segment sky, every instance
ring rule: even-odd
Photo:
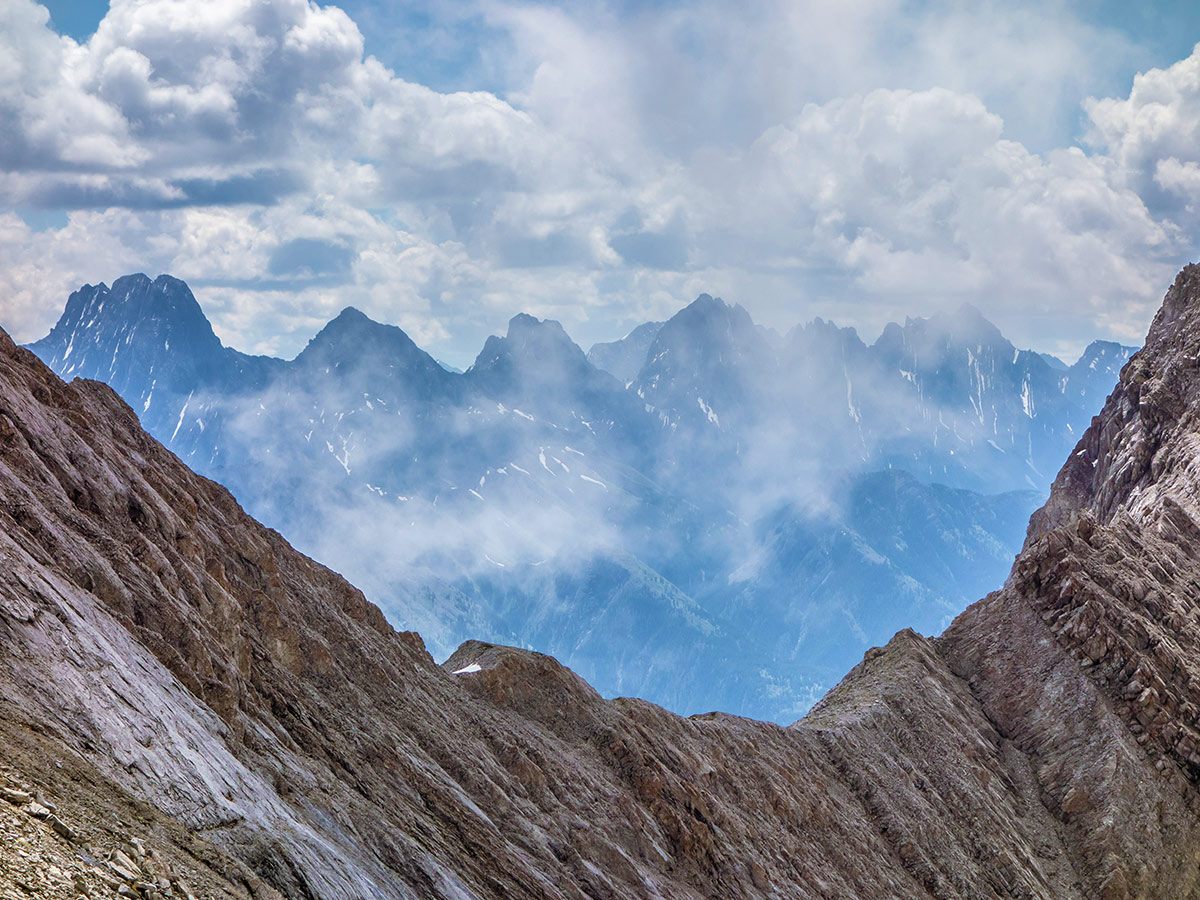
[[[245,351],[289,357],[347,304],[402,328],[433,355],[461,367],[518,311],[559,320],[582,346],[619,337],[643,321],[665,318],[704,291],[744,305],[756,320],[782,330],[817,316],[858,327],[868,341],[888,322],[973,303],[1018,344],[1072,359],[1094,337],[1138,344],[1177,268],[1196,259],[1200,173],[1200,11],[1194,3],[848,0],[514,3],[503,0],[350,0],[340,7],[297,0],[54,0],[0,0],[0,322],[19,342],[38,338],[54,323],[72,289],[138,271],[187,279],[224,342]]]

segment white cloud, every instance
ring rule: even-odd
[[[1190,56],[1165,69],[1154,69],[1138,75],[1127,98],[1088,99],[1084,104],[1092,126],[1088,137],[1091,144],[1113,159],[1126,181],[1157,210],[1176,211],[1182,205],[1194,205],[1199,185],[1196,174],[1200,159],[1200,44]]]
[[[702,222],[696,255],[711,266],[776,271],[778,281],[804,282],[806,272],[836,271],[851,284],[841,289],[841,300],[857,304],[850,316],[877,325],[919,302],[924,308],[971,299],[980,304],[1014,337],[1026,341],[1069,327],[1069,317],[1083,314],[1131,340],[1145,324],[1142,316],[1170,269],[1161,260],[1175,248],[1176,230],[1153,219],[1138,196],[1121,184],[1108,160],[1088,158],[1078,148],[1038,155],[1003,137],[1002,121],[972,96],[936,89],[922,92],[881,90],[808,108],[790,122],[768,129],[746,152],[728,155],[689,208],[689,221]],[[844,306],[834,318],[846,319]]]
[[[85,46],[49,31],[45,10],[28,0],[10,0],[0,16],[0,204],[74,209],[67,226],[37,233],[9,214],[0,226],[4,324],[23,340],[44,334],[71,287],[137,270],[169,272],[192,282],[223,337],[242,349],[289,354],[347,303],[405,328],[439,355],[460,363],[518,309],[560,319],[582,343],[614,337],[643,318],[662,318],[704,289],[743,303],[759,318],[784,327],[817,313],[866,327],[967,299],[981,304],[1018,343],[1071,342],[1097,334],[1135,340],[1180,256],[1200,173],[1197,57],[1138,77],[1129,99],[1089,101],[1093,154],[1072,148],[1035,152],[1013,138],[1013,129],[1043,139],[1053,130],[1036,110],[1062,107],[1100,62],[1090,45],[1120,56],[1122,43],[1051,5],[1040,18],[1024,8],[933,3],[917,14],[899,0],[763,4],[747,9],[712,0],[690,8],[624,9],[486,4],[487,21],[511,40],[507,99],[485,92],[442,93],[398,77],[364,51],[363,35],[343,11],[298,0],[118,0]]]
[[[0,7],[0,128],[6,136],[0,144],[0,160],[4,173],[40,168],[74,169],[97,165],[112,169],[129,169],[146,160],[145,154],[129,144],[125,124],[117,110],[64,76],[64,69],[84,54],[75,42],[49,31],[47,10],[27,0],[15,0]]]
[[[0,72],[0,107],[13,137],[5,169],[22,174],[0,183],[6,200],[13,205],[60,201],[78,192],[77,205],[149,205],[196,202],[236,202],[248,193],[263,202],[306,186],[322,160],[374,159],[382,163],[400,193],[413,186],[401,174],[410,170],[454,170],[476,162],[513,175],[541,162],[536,151],[546,144],[529,118],[488,93],[442,95],[396,78],[374,59],[363,57],[363,39],[354,23],[337,7],[318,7],[303,0],[215,0],[201,4],[178,0],[117,0],[89,42],[81,47],[48,31],[45,10],[26,0],[6,4],[3,39],[10,61]],[[285,172],[272,190],[261,191],[264,173]],[[85,185],[75,172],[92,177]]]

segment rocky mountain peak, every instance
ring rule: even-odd
[[[360,310],[353,306],[346,306],[339,313],[328,325],[345,328],[368,327],[376,323]]]
[[[548,354],[557,359],[568,359],[578,364],[585,358],[581,348],[573,342],[559,321],[548,319],[542,320],[525,313],[519,313],[509,321],[505,339],[507,343],[506,350],[509,354],[531,361],[544,354]]]
[[[379,323],[354,307],[346,307],[315,336],[295,359],[294,364],[300,372],[312,375],[337,375],[343,377],[356,373],[368,378],[388,377],[401,379],[414,387],[431,390],[449,381],[452,376],[427,353],[416,345],[402,329],[396,326]]]
[[[662,325],[649,348],[645,364],[638,376],[640,385],[658,387],[656,375],[660,382],[697,373],[702,377],[707,373],[722,371],[728,372],[743,360],[756,358],[760,363],[770,358],[763,335],[755,326],[748,312],[739,305],[730,306],[720,299],[702,293],[698,298]]]
[[[999,329],[975,306],[969,302],[961,304],[945,317],[956,328],[976,334],[986,335],[993,338],[1001,336]]]
[[[704,316],[719,314],[727,311],[731,308],[720,298],[715,298],[707,293],[702,293],[684,309],[691,310],[691,315]]]
[[[505,337],[490,336],[467,374],[470,380],[490,396],[513,398],[540,394],[542,399],[554,399],[599,384],[615,390],[620,387],[611,376],[598,370],[590,364],[581,348],[571,340],[560,323],[551,319],[542,320],[524,312],[511,318]]]
[[[689,333],[701,339],[709,339],[722,334],[736,336],[754,329],[754,324],[748,312],[739,304],[730,305],[720,299],[704,293],[669,320],[664,327],[678,333]]]
[[[442,668],[453,676],[468,676],[459,678],[459,682],[475,695],[487,698],[491,703],[517,711],[523,715],[549,725],[575,723],[592,718],[604,702],[600,695],[578,675],[547,655],[474,640],[465,642],[442,664]]]
[[[224,348],[185,282],[164,274],[153,280],[140,273],[118,278],[110,288],[103,284],[82,287],[71,295],[63,315],[47,336],[29,347],[53,368],[69,376],[77,373],[102,377],[125,395],[148,401],[157,386],[168,392],[176,385],[219,382],[229,361]]]
[[[867,349],[854,327],[838,326],[835,322],[818,317],[810,322],[793,327],[787,334],[785,344],[793,353],[817,354],[824,356],[832,347],[842,352],[861,352]]]
[[[1095,369],[1112,364],[1114,360],[1126,360],[1139,348],[1123,345],[1115,341],[1095,340],[1087,345],[1074,367],[1081,368]],[[1049,361],[1053,360],[1054,367],[1063,369],[1072,368],[1051,357]]]
[[[1146,346],[1158,346],[1178,343],[1180,336],[1177,332],[1176,323],[1185,316],[1195,316],[1196,297],[1200,295],[1200,264],[1193,263],[1186,266],[1178,273],[1172,287],[1168,290],[1163,303],[1150,328],[1145,342]]]
[[[928,366],[941,364],[950,357],[970,352],[974,355],[986,352],[1001,360],[1006,359],[1011,364],[1014,347],[993,324],[973,305],[964,304],[954,311],[938,313],[926,318],[907,318],[902,326],[896,323],[889,323],[873,346],[876,351],[899,360],[908,360],[908,369],[914,364]]]
[[[168,275],[161,275],[153,281],[146,275],[138,273],[118,278],[110,289],[105,284],[85,285],[71,294],[63,314],[48,336],[34,345],[35,352],[64,357],[77,334],[92,344],[101,344],[105,338],[111,340],[119,336],[142,344],[176,337],[178,351],[200,354],[220,349],[220,343],[187,284]]]
[[[347,306],[325,325],[309,342],[306,348],[321,352],[335,348],[344,352],[349,351],[355,341],[364,340],[371,342],[386,342],[389,338],[399,345],[404,345],[407,337],[402,330],[395,326],[389,326],[375,321],[353,306]]]
[[[193,293],[185,282],[166,274],[159,275],[153,281],[146,275],[138,273],[119,278],[113,282],[108,298],[113,302],[108,308],[113,317],[121,316],[129,326],[145,320],[154,320],[162,331],[172,333],[179,337],[188,336],[194,341],[210,346],[219,342]]]

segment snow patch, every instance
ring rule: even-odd
[[[181,410],[177,424],[173,432],[169,443],[173,442],[180,429],[192,397],[192,393],[190,393]]]
[[[855,423],[861,423],[861,415],[853,400],[852,385],[852,381],[847,371],[843,370],[846,382],[846,398],[848,409],[848,413]]]
[[[351,469],[349,465],[349,451],[346,440],[342,438],[342,449],[343,455],[339,456],[330,442],[326,440],[326,445],[328,450],[343,467],[347,475],[351,474]]]

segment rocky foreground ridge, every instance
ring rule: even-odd
[[[0,781],[0,896],[197,896],[329,898],[734,898],[1200,898],[1200,268],[1187,267],[1175,282],[1142,350],[1060,474],[1007,581],[934,641],[906,631],[867,656],[805,719],[787,728],[716,714],[683,719],[639,700],[606,701],[550,657],[470,641],[439,668],[416,635],[395,633],[359,592],[247,517],[223,488],[196,475],[140,430],[135,414],[109,389],[92,381],[61,382],[29,353],[0,338]]]

